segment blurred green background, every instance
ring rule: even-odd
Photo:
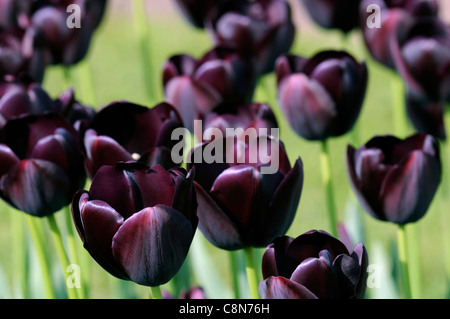
[[[164,99],[161,77],[161,66],[173,54],[184,53],[199,57],[213,46],[206,31],[195,29],[184,20],[170,0],[146,0],[148,21],[149,65],[147,69],[143,67],[136,21],[133,17],[132,1],[110,0],[104,20],[95,34],[87,60],[71,69],[71,84],[65,79],[63,69],[51,66],[46,75],[43,87],[55,98],[70,86],[74,86],[76,96],[82,103],[91,105],[98,109],[116,100],[126,100],[151,107]],[[350,188],[345,167],[345,152],[348,144],[363,144],[375,135],[396,134],[393,114],[392,73],[370,59],[364,47],[360,33],[355,30],[345,42],[338,31],[326,31],[315,26],[305,14],[299,0],[293,0],[292,4],[294,21],[297,27],[297,36],[291,53],[308,57],[321,50],[345,48],[359,60],[366,60],[369,70],[369,84],[363,109],[354,132],[345,136],[330,140],[332,175],[339,221],[344,222],[354,242],[363,241],[369,253],[369,263],[376,265],[374,277],[381,286],[367,289],[367,298],[402,298],[402,293],[398,288],[396,244],[397,228],[392,224],[376,221],[361,210]],[[291,131],[277,104],[275,77],[271,74],[263,79],[257,89],[254,100],[258,102],[268,102],[276,114],[280,127],[281,138],[285,144],[291,161],[301,156],[304,164],[305,177],[303,190],[297,215],[288,235],[295,237],[314,228],[329,231],[326,203],[319,162],[320,144],[306,141]],[[417,231],[418,241],[410,246],[410,252],[418,256],[421,281],[414,285],[415,296],[422,298],[446,298],[448,294],[449,254],[448,209],[450,197],[445,195],[450,179],[444,179],[439,191],[428,213],[419,223],[407,227],[409,232]],[[20,236],[17,232],[17,224],[23,223],[23,216],[1,203],[0,220],[0,248],[0,298],[42,298],[42,284],[35,256],[30,248],[26,267],[20,266],[22,251],[27,245],[19,241]],[[192,272],[192,283],[201,285],[209,298],[232,298],[228,262],[228,253],[211,246],[198,231],[188,257],[188,265],[182,270]],[[89,282],[89,298],[148,298],[149,288],[116,279],[91,260],[81,247],[80,239],[76,237],[83,255],[82,273]],[[23,271],[27,272],[31,295],[21,294],[20,278]],[[54,274],[63,295],[64,283],[58,261],[54,260]],[[450,164],[443,148],[443,162],[446,171]],[[245,286],[245,276],[242,276],[243,296],[248,296]],[[61,225],[65,217],[62,212],[57,214]],[[173,285],[169,284],[162,289],[173,290]],[[151,80],[150,85],[144,80],[147,74]],[[409,133],[414,131],[408,127]]]

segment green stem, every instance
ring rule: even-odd
[[[65,216],[67,236],[68,244],[70,259],[75,264],[81,267],[77,246],[75,239],[74,228],[73,230],[72,214],[70,209],[70,205],[65,206],[65,212],[66,212]],[[81,282],[84,287],[78,288],[73,289],[78,289],[77,293],[78,293],[79,298],[86,299],[85,290],[86,283],[82,278]],[[81,276],[84,278],[84,275]],[[84,274],[84,272],[81,273]]]
[[[334,199],[334,191],[332,183],[331,172],[331,166],[329,153],[328,144],[327,140],[322,140],[321,143],[321,151],[320,158],[322,174],[323,182],[325,187],[326,195],[326,202],[327,204],[329,221],[331,226],[331,233],[334,237],[338,237],[338,230]]]
[[[411,289],[409,273],[408,262],[408,252],[407,241],[406,230],[405,225],[398,225],[398,243],[399,255],[401,270],[402,280],[404,292],[405,299],[411,299],[412,295],[411,294]]]
[[[66,278],[66,273],[68,268],[70,264],[67,254],[65,250],[62,238],[61,233],[57,224],[54,214],[47,216],[47,220],[50,227],[52,238],[55,244],[56,252],[61,264],[64,278]],[[68,295],[70,299],[78,299],[77,290],[74,288],[69,288],[66,284]]]
[[[155,98],[152,93],[154,89],[152,77],[153,72],[152,71],[151,57],[150,42],[150,35],[145,4],[143,0],[133,0],[132,3],[136,32],[135,32],[140,50],[141,56],[142,70],[144,79],[145,89],[147,96],[148,103],[151,105],[155,103]]]
[[[45,298],[50,299],[56,298],[56,294],[52,283],[51,274],[51,267],[46,255],[44,247],[46,247],[46,244],[42,235],[39,230],[38,222],[36,218],[30,215],[25,214],[25,218],[27,225],[35,250],[41,270],[44,286],[45,294]]]
[[[159,286],[155,286],[157,287],[151,287],[151,292],[153,300],[154,299],[163,299],[161,291]]]
[[[249,285],[250,295],[252,299],[258,299],[260,298],[259,294],[258,287],[259,286],[257,273],[255,264],[255,260],[254,251],[253,247],[248,247],[244,249],[246,266],[246,270],[248,283]]]
[[[229,254],[230,267],[231,273],[232,285],[235,299],[241,299],[241,296],[239,282],[239,274],[240,272],[238,253],[237,251],[230,251]]]

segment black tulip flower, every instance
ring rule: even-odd
[[[422,134],[416,134],[404,140],[391,136],[382,136],[373,138],[366,144],[358,149],[349,146],[347,152],[347,168],[351,184],[364,209],[373,217],[383,221],[387,221],[401,225],[416,222],[424,216],[433,199],[441,180],[441,166],[439,146],[435,138],[430,135]]]
[[[366,290],[368,259],[368,254],[363,244],[359,243],[354,247],[353,251],[349,251],[343,243],[325,232],[312,230],[295,238],[284,236],[276,238],[267,248],[263,256],[262,265],[263,279],[259,286],[260,296],[265,299],[363,299]]]
[[[247,247],[265,247],[276,237],[284,234],[290,226],[295,216],[300,198],[303,184],[303,166],[299,157],[292,167],[281,143],[274,138],[260,135],[254,139],[250,138],[245,142],[237,138],[218,138],[195,147],[191,153],[190,162],[196,169],[196,176],[195,183],[199,207],[198,211],[199,221],[199,229],[212,244],[222,249],[229,250],[235,250]],[[261,148],[262,142],[266,142],[271,159],[270,163],[262,159],[261,154],[256,154]],[[210,147],[217,146],[221,141],[223,149],[218,146],[213,155],[222,157],[212,161],[206,157],[206,153]],[[274,165],[277,160],[278,168],[273,174],[263,173],[262,169],[268,165]],[[196,156],[203,154],[203,160],[196,162]],[[232,142],[227,146],[227,140]]]
[[[30,18],[30,25],[27,29],[24,38],[24,50],[28,52],[44,50],[48,52],[50,64],[74,65],[83,59],[86,55],[90,46],[91,39],[103,16],[106,4],[106,0],[97,0],[93,1],[81,0],[74,1],[64,0],[57,0],[53,1],[37,1],[33,6],[33,12]],[[67,10],[69,4],[77,4],[81,10],[81,15],[78,27],[67,26],[70,14]]]
[[[204,54],[202,58],[198,60],[186,54],[173,56],[163,66],[163,82],[166,101],[175,106],[179,112],[186,127],[191,131],[193,130],[193,122],[198,116],[202,117],[218,109],[233,109],[237,105],[249,103],[253,96],[256,78],[251,63],[244,57],[232,48],[217,47]]]
[[[93,108],[82,104],[76,99],[74,89],[70,88],[59,95],[55,102],[60,105],[58,107],[60,115],[61,113],[77,131],[84,127],[90,123],[96,114],[96,110]]]
[[[251,103],[239,106],[236,113],[209,113],[204,119],[202,127],[203,131],[200,133],[205,133],[206,130],[211,129],[218,129],[222,132],[223,136],[227,136],[227,129],[232,129],[234,133],[236,128],[242,128],[244,131],[250,128],[257,130],[265,129],[269,135],[271,129],[279,128],[276,117],[269,105],[264,103]],[[202,141],[202,136],[197,136],[198,141]]]
[[[73,219],[84,246],[93,258],[109,273],[121,279],[133,281],[141,285],[156,286],[166,283],[177,273],[184,261],[195,233],[198,220],[196,214],[196,197],[193,185],[193,175],[180,168],[175,168],[167,171],[160,166],[149,167],[140,163],[119,163],[115,166],[102,166],[93,180],[89,191],[78,191],[74,197],[72,204]]]
[[[60,116],[52,114],[33,115],[11,120],[4,126],[0,132],[0,196],[11,205],[31,215],[41,217],[47,216],[59,210],[70,203],[75,192],[84,185],[86,177],[84,170],[84,161],[77,137],[69,123]]]
[[[348,53],[341,51],[323,51],[308,59],[296,56],[282,56],[277,61],[276,71],[278,82],[278,95],[279,103],[290,125],[296,133],[308,140],[321,140],[342,135],[348,132],[353,126],[359,116],[365,95],[368,78],[368,72],[365,62],[359,63]]]
[[[362,0],[360,8],[360,24],[367,49],[374,59],[386,67],[392,69],[396,70],[395,51],[400,40],[406,36],[407,31],[416,20],[425,17],[436,17],[438,12],[438,6],[436,1],[420,0]],[[367,12],[367,8],[371,5],[377,5],[380,9],[380,27],[369,27],[367,22],[373,12]]]
[[[114,165],[119,162],[135,160],[146,164],[151,167],[158,164],[168,169],[180,164],[172,162],[171,151],[177,141],[172,141],[171,136],[174,129],[182,127],[182,122],[174,107],[166,103],[161,103],[150,109],[146,107],[127,102],[114,102],[102,109],[93,117],[84,134],[84,144],[87,160],[87,169],[92,178],[102,165]]]
[[[22,79],[13,79],[0,82],[0,128],[5,125],[7,120],[30,114],[36,115],[51,112],[59,112],[58,104],[54,101],[52,99],[39,83],[29,78],[24,78]]]
[[[218,3],[228,1],[226,0],[175,0],[175,2],[181,12],[186,19],[188,21],[194,26],[198,28],[205,28],[205,22],[208,21],[212,11]]]
[[[359,8],[361,0],[301,0],[308,13],[315,23],[326,29],[338,29],[345,33],[347,33],[358,27],[359,27]]]
[[[278,57],[289,52],[294,40],[295,34],[295,27],[291,18],[291,9],[289,3],[284,0],[231,0],[218,5],[210,21],[207,26],[216,44],[221,45],[235,47],[239,51],[248,56],[254,61],[255,68],[258,74],[265,74],[273,71],[275,62]]]

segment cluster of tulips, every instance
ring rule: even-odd
[[[54,233],[61,236],[54,214],[70,207],[70,219],[89,255],[112,276],[152,288],[153,297],[170,297],[158,289],[176,276],[186,259],[197,230],[215,247],[232,252],[245,251],[249,289],[252,298],[280,299],[307,298],[365,298],[369,254],[361,241],[354,247],[338,230],[328,153],[328,141],[354,129],[364,101],[370,71],[366,64],[345,51],[327,50],[308,57],[289,54],[297,32],[291,14],[291,4],[286,0],[174,0],[180,11],[193,26],[211,34],[212,48],[199,57],[183,54],[167,57],[161,75],[165,100],[151,108],[126,101],[115,101],[101,108],[92,108],[77,100],[73,88],[54,99],[41,86],[46,66],[60,64],[66,67],[82,61],[89,47],[89,42],[105,11],[106,0],[46,0],[26,1],[0,0],[0,197],[9,205],[26,214],[30,233],[36,235],[36,221],[47,218]],[[343,35],[359,27],[367,48],[373,58],[388,68],[406,84],[404,107],[418,133],[403,139],[392,135],[376,136],[361,147],[347,146],[347,168],[349,180],[362,207],[373,217],[399,225],[399,232],[407,224],[419,221],[427,211],[441,182],[442,169],[439,141],[445,139],[444,106],[450,99],[450,29],[438,17],[439,7],[435,1],[413,0],[396,1],[384,0],[302,0],[302,5],[317,23],[325,28],[342,30]],[[301,137],[321,144],[324,182],[330,221],[330,229],[309,231],[294,238],[286,235],[297,213],[303,186],[304,172],[302,159],[289,160],[284,142],[266,132],[279,127],[271,105],[254,102],[254,93],[262,78],[273,72],[277,82],[278,104],[292,129]],[[186,164],[174,161],[173,152],[177,143],[172,134],[176,128],[185,128],[194,134],[196,120],[202,120],[202,129],[217,128],[225,133],[219,138],[227,140],[226,128],[254,129],[265,132],[256,139],[269,141],[277,150],[279,167],[274,174],[264,174],[261,169],[268,164],[260,160],[250,161],[260,149],[249,146],[256,141],[243,137],[232,137],[236,148],[243,143],[244,151],[239,160],[227,161],[229,148],[216,150],[224,160],[215,162],[189,160],[197,153],[214,146],[219,137],[205,141],[202,136],[193,136],[197,144],[188,152]],[[72,2],[82,7],[82,28],[68,29],[66,7]],[[369,4],[376,4],[381,10],[380,28],[371,28],[366,25]],[[255,268],[254,248],[265,248],[260,270]],[[405,297],[410,295],[407,264],[403,263]],[[35,250],[46,249],[42,239],[34,236]],[[62,262],[67,267],[68,255],[60,242]],[[184,297],[204,296],[202,292],[194,289]],[[68,288],[69,297],[81,297],[75,293]],[[53,296],[50,281],[46,296]],[[46,260],[41,260],[43,273]]]

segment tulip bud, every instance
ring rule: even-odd
[[[103,166],[96,174],[89,191],[78,191],[72,202],[72,212],[74,221],[85,248],[96,261],[109,273],[124,280],[131,280],[141,285],[158,286],[167,282],[178,272],[185,259],[194,236],[198,221],[196,213],[197,206],[193,180],[194,176],[180,168],[175,168],[167,171],[160,166],[149,167],[140,163],[120,163],[115,166]]]
[[[41,217],[52,214],[70,203],[75,192],[84,185],[86,176],[84,170],[83,159],[76,134],[66,120],[54,114],[28,116],[8,121],[0,132],[0,160],[1,164],[0,173],[0,196],[13,206],[31,215]]]
[[[424,216],[433,199],[441,180],[442,168],[440,158],[439,145],[434,137],[424,134],[416,134],[404,140],[391,136],[382,136],[371,139],[368,143],[356,150],[349,145],[347,152],[347,168],[351,184],[362,206],[373,217],[383,221],[387,221],[401,225],[416,222]]]
[[[364,100],[367,85],[368,73],[365,62],[358,63],[352,56],[345,52],[331,51],[323,51],[310,59],[294,56],[283,56],[278,59],[276,70],[278,82],[278,95],[279,103],[290,125],[296,133],[308,140],[321,140],[345,134],[352,128],[358,117]]]
[[[366,290],[368,259],[367,251],[362,243],[358,243],[351,253],[343,243],[325,232],[312,230],[296,238],[284,236],[276,238],[266,249],[262,262],[263,281],[259,284],[259,291],[263,299],[346,299],[363,298]]]

